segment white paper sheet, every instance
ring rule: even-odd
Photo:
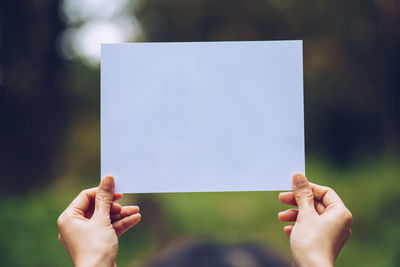
[[[142,43],[103,44],[101,50],[101,176],[112,174],[116,180],[116,191],[127,193],[232,191],[286,190],[291,189],[291,177],[294,172],[305,172],[304,142],[302,41],[251,41],[245,42]]]

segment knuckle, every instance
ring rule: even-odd
[[[81,195],[86,195],[90,192],[89,191],[88,189],[85,189],[81,191],[80,194]]]
[[[343,220],[347,225],[351,225],[353,218],[352,213],[346,208],[342,210],[341,215],[341,216]]]
[[[353,216],[351,212],[347,210],[347,214],[346,217],[347,215],[346,219],[349,224],[351,224],[353,220]]]
[[[109,214],[103,215],[104,217],[103,216],[104,220],[109,221],[111,221],[111,218]]]
[[[96,199],[101,202],[108,203],[106,204],[110,204],[112,203],[112,199],[109,198],[104,192],[100,191],[96,194]]]
[[[77,195],[81,197],[83,196],[86,196],[88,192],[88,190],[86,189],[84,190],[83,190]]]
[[[306,190],[308,191],[301,191],[297,192],[296,197],[296,199],[306,199],[313,198],[313,195],[312,191]]]
[[[329,191],[333,190],[333,189],[327,186],[323,185],[318,185],[322,190],[326,192]]]
[[[333,189],[329,187],[326,187],[326,191],[325,195],[329,194],[330,195],[337,195],[336,191]]]
[[[327,192],[330,193],[336,193],[335,190],[329,187],[326,187]]]
[[[329,188],[329,190],[328,190],[332,195],[336,195],[339,199],[341,199],[338,194],[334,189]]]
[[[66,217],[65,213],[63,213],[58,217],[57,222],[58,228],[61,229],[65,226],[66,221]]]
[[[57,222],[58,227],[60,230],[64,229],[69,222],[70,222],[72,215],[71,210],[69,209],[67,209],[58,217]]]

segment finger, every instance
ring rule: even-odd
[[[284,229],[285,234],[290,237],[291,231],[292,233],[293,225],[286,225],[288,226],[284,226],[283,231]]]
[[[295,206],[297,207],[297,205],[294,194],[293,192],[283,192],[279,194],[279,200],[284,204]],[[325,208],[323,204],[314,197],[314,206],[317,211],[320,215],[325,212]],[[312,185],[311,182],[310,184]],[[313,186],[312,187],[313,189]]]
[[[77,197],[71,202],[67,209],[72,209],[83,215],[86,210],[88,210],[88,209],[96,194],[97,188],[96,186],[96,188],[92,188],[81,191]]]
[[[88,208],[85,212],[84,214],[85,218],[89,219],[92,218],[94,212],[94,208],[95,194],[94,195],[90,200],[90,203]],[[112,204],[110,213],[113,214],[119,213],[121,210],[121,205],[115,202],[112,203]],[[115,195],[114,198],[115,200]]]
[[[115,214],[119,214],[121,212],[122,208],[122,206],[120,204],[113,202],[111,208],[110,214],[112,215]]]
[[[312,187],[314,195],[315,198],[319,201],[323,203],[326,208],[330,205],[335,204],[342,204],[344,205],[341,199],[336,193],[334,190],[328,187],[310,183]]]
[[[112,200],[116,201],[122,198],[123,196],[123,194],[121,193],[114,193],[114,199]]]
[[[94,213],[93,218],[97,220],[98,219],[105,220],[108,224],[110,220],[110,210],[113,202],[114,196],[114,181],[113,177],[109,176],[108,176],[104,178],[103,178],[100,184],[96,194],[95,203],[95,209]]]
[[[311,186],[304,175],[299,173],[297,173],[293,175],[293,191],[295,198],[297,204],[300,212],[310,210],[314,210],[315,212],[314,205],[314,198]]]
[[[281,192],[278,197],[281,203],[290,205],[295,206],[297,206],[296,199],[295,201],[294,193],[292,192]]]
[[[315,200],[314,203],[315,209],[318,213],[320,215],[324,213],[326,208],[325,207],[321,202]]]
[[[278,219],[282,222],[292,222],[296,221],[296,219],[298,214],[298,210],[294,209],[289,209],[285,211],[283,211],[278,213]]]
[[[80,192],[80,194],[70,203],[69,208],[73,208],[80,211],[84,212],[87,211],[90,205],[94,199],[95,198],[98,187],[93,187],[95,188],[86,189]],[[117,194],[114,194],[114,200],[118,200],[122,198],[123,194],[119,193],[115,193]]]
[[[139,213],[137,213],[124,218],[113,223],[113,227],[118,237],[135,225],[139,222],[141,218],[141,214]]]
[[[125,206],[123,207],[122,207],[121,211],[117,214],[112,215],[111,218],[113,222],[117,221],[125,217],[135,214],[139,212],[139,207],[137,206]]]

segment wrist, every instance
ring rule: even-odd
[[[115,261],[114,261],[109,258],[102,255],[99,255],[97,256],[92,255],[89,257],[79,259],[74,263],[75,267],[114,267],[115,265]]]
[[[334,260],[330,259],[330,258],[320,254],[314,253],[307,253],[293,259],[293,267],[334,267]]]

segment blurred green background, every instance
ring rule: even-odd
[[[310,0],[194,0],[190,1],[174,0],[66,0],[62,1],[48,0],[1,0],[0,5],[0,197],[0,266],[70,266],[71,262],[58,240],[57,218],[71,200],[84,188],[96,186],[100,180],[99,109],[99,70],[100,42],[153,41],[304,40],[304,71],[306,146],[306,174],[311,181],[335,188],[354,215],[353,235],[338,258],[337,266],[400,266],[400,163],[400,26],[400,2],[393,0],[342,0],[332,1]],[[125,196],[123,203],[141,205],[142,223],[120,238],[119,266],[139,266],[151,259],[161,250],[176,243],[197,240],[212,240],[223,244],[258,243],[290,261],[289,243],[275,214],[285,208],[277,199],[278,192],[143,194]]]

